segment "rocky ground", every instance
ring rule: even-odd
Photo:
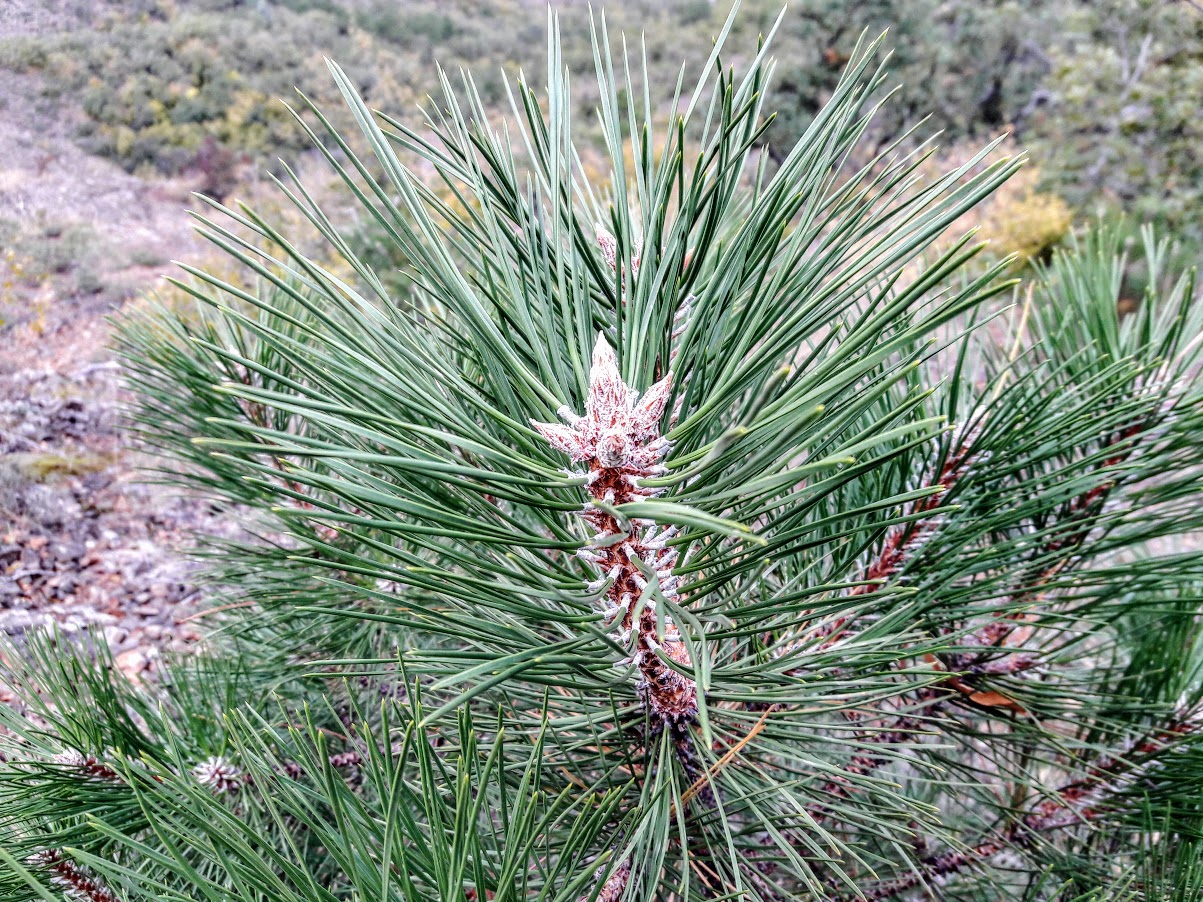
[[[205,503],[148,480],[143,456],[123,423],[121,369],[109,348],[109,318],[155,287],[174,259],[193,257],[198,251],[186,213],[188,184],[145,181],[79,149],[71,140],[71,122],[41,96],[37,82],[5,72],[0,80],[0,225],[0,256],[7,254],[8,271],[0,271],[0,632],[18,644],[32,631],[56,627],[65,637],[79,637],[86,629],[103,635],[125,672],[144,679],[165,650],[186,648],[199,637],[191,619],[204,597],[187,552],[195,534],[221,530]],[[87,3],[7,0],[0,4],[0,36],[49,30],[87,14]]]
[[[56,629],[67,638],[78,638],[87,630],[104,637],[124,672],[139,678],[152,669],[164,650],[185,648],[200,637],[190,620],[205,595],[196,584],[197,566],[186,554],[196,532],[222,532],[220,522],[203,502],[150,482],[142,469],[149,464],[122,427],[120,372],[117,362],[105,361],[64,369],[21,369],[0,376],[0,630],[18,644],[33,630]]]

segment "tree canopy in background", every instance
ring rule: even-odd
[[[1087,209],[1099,206],[1123,211],[1137,219],[1158,221],[1198,242],[1203,235],[1203,121],[1199,114],[1199,99],[1203,94],[1203,8],[1198,3],[1149,0],[1102,0],[1069,11],[1058,24],[1060,39],[1051,49],[1052,67],[1030,126],[1031,146],[1050,180],[1074,205]]]
[[[809,124],[832,90],[859,34],[889,30],[891,82],[899,91],[873,128],[877,140],[885,140],[925,119],[946,147],[1012,130],[1040,171],[1043,186],[1090,216],[1100,208],[1164,222],[1194,242],[1203,234],[1203,172],[1196,105],[1203,68],[1203,14],[1195,0],[868,0],[802,0],[792,6],[776,40],[780,63],[773,82],[777,119],[760,141],[777,161]],[[319,100],[334,100],[313,63],[323,56],[341,59],[364,97],[415,122],[436,60],[451,71],[470,63],[487,116],[504,111],[504,79],[523,68],[538,72],[544,4],[530,0],[138,0],[97,6],[102,12],[76,30],[0,43],[0,64],[46,75],[46,89],[83,108],[82,143],[133,168],[161,172],[230,165],[214,155],[214,146],[245,157],[256,168],[298,154],[308,145],[278,101],[298,86]],[[603,5],[611,24],[645,41],[655,111],[667,121],[676,68],[682,58],[699,66],[731,4],[692,0],[657,3],[617,0]],[[589,65],[586,7],[566,4],[564,58],[578,69]],[[782,5],[773,0],[750,0],[735,31],[744,40],[770,28]],[[574,98],[585,147],[601,138],[591,111],[597,95],[580,83]],[[726,61],[739,62],[746,52],[738,49]]]

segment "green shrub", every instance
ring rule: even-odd
[[[330,15],[339,25],[340,29],[345,29],[350,23],[352,17],[345,2],[338,0],[273,0],[279,6],[300,13],[317,11]]]
[[[1199,114],[1199,97],[1203,95],[1203,12],[1193,3],[1149,0],[1104,0],[1084,5],[1062,23],[1064,39],[1054,51],[1055,65],[1047,85],[1049,99],[1033,123],[1030,141],[1043,160],[1050,184],[1062,191],[1079,207],[1117,210],[1142,221],[1157,221],[1203,245],[1203,118]]]
[[[86,149],[117,160],[130,170],[148,168],[174,175],[193,165],[210,139],[224,149],[260,157],[269,154],[293,156],[310,143],[282,101],[295,96],[295,86],[320,98],[329,96],[329,88],[312,77],[312,58],[347,51],[351,45],[339,17],[320,10],[298,13],[286,8],[253,4],[222,3],[205,10],[113,21],[107,27],[11,42],[5,59],[10,66],[43,71],[57,94],[79,100],[87,119],[79,134]]]
[[[444,44],[457,34],[456,22],[449,16],[436,11],[416,10],[388,0],[377,0],[356,16],[357,24],[365,30],[378,37],[412,49]]]
[[[1048,70],[1047,47],[1055,38],[1057,23],[1070,0],[996,0],[987,3],[947,2],[940,0],[873,0],[848,4],[839,0],[803,0],[783,22],[777,83],[782,109],[767,137],[767,147],[777,156],[789,148],[814,117],[835,85],[861,30],[876,34],[888,29],[894,49],[889,67],[899,90],[874,126],[880,139],[894,136],[926,119],[924,135],[938,129],[946,141],[968,136],[997,136],[1018,118]],[[768,0],[755,0],[747,5],[757,14],[744,24],[763,30],[771,28],[781,5]]]
[[[52,220],[33,222],[21,227],[11,240],[13,249],[26,260],[27,278],[37,281],[49,276],[62,275],[90,267],[98,258],[101,246],[101,238],[90,225]]]

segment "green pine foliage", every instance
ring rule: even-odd
[[[252,211],[213,204],[199,228],[249,274],[237,284],[186,266],[195,312],[160,307],[121,326],[142,435],[163,453],[163,477],[204,492],[253,536],[205,548],[229,607],[213,612],[208,653],[176,663],[157,687],[133,687],[114,673],[104,650],[46,637],[3,652],[4,676],[21,703],[0,713],[6,732],[0,778],[0,900],[489,900],[1190,899],[1203,887],[1198,782],[1203,775],[1200,493],[1202,414],[1197,373],[1203,318],[1192,275],[1174,271],[1166,242],[1100,227],[1015,286],[971,239],[941,237],[1020,165],[989,152],[937,177],[904,135],[862,167],[848,161],[875,116],[886,77],[877,43],[858,45],[829,101],[774,168],[756,150],[768,126],[769,41],[743,72],[722,66],[729,19],[696,86],[679,80],[671,126],[657,130],[637,48],[596,27],[594,73],[610,172],[591,182],[573,143],[573,101],[553,19],[545,86],[516,81],[506,128],[491,125],[470,77],[442,76],[443,93],[421,129],[368,108],[340,68],[331,71],[362,134],[352,143],[311,103],[297,116],[361,210],[394,244],[405,281],[368,267],[295,178],[279,184],[346,267],[328,270]]]

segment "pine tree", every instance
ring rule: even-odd
[[[395,241],[411,291],[399,297],[358,256],[297,179],[279,183],[342,264],[324,265],[251,210],[213,205],[198,227],[249,274],[237,284],[186,266],[195,312],[163,306],[121,325],[142,436],[164,453],[163,477],[204,492],[255,536],[206,546],[219,599],[207,652],[178,660],[154,687],[134,687],[113,670],[105,650],[49,637],[4,652],[4,676],[21,703],[0,713],[7,731],[0,771],[0,900],[513,900],[1194,899],[1203,887],[1200,709],[1203,699],[1199,478],[1203,435],[1197,374],[1202,317],[1192,276],[1167,271],[1168,244],[1099,227],[1015,286],[968,236],[944,238],[958,218],[1010,175],[1020,161],[979,158],[936,178],[904,135],[861,166],[851,162],[887,78],[875,43],[859,45],[830,100],[775,170],[761,157],[769,42],[739,75],[719,62],[729,20],[695,88],[678,87],[671,128],[657,135],[634,50],[613,54],[603,20],[595,33],[597,89],[611,170],[608,185],[590,184],[572,140],[570,90],[553,19],[545,91],[518,79],[506,128],[492,125],[469,77],[441,76],[443,96],[422,129],[367,109],[336,65],[331,67],[361,133],[353,142],[311,104],[297,114],[362,213]]]

